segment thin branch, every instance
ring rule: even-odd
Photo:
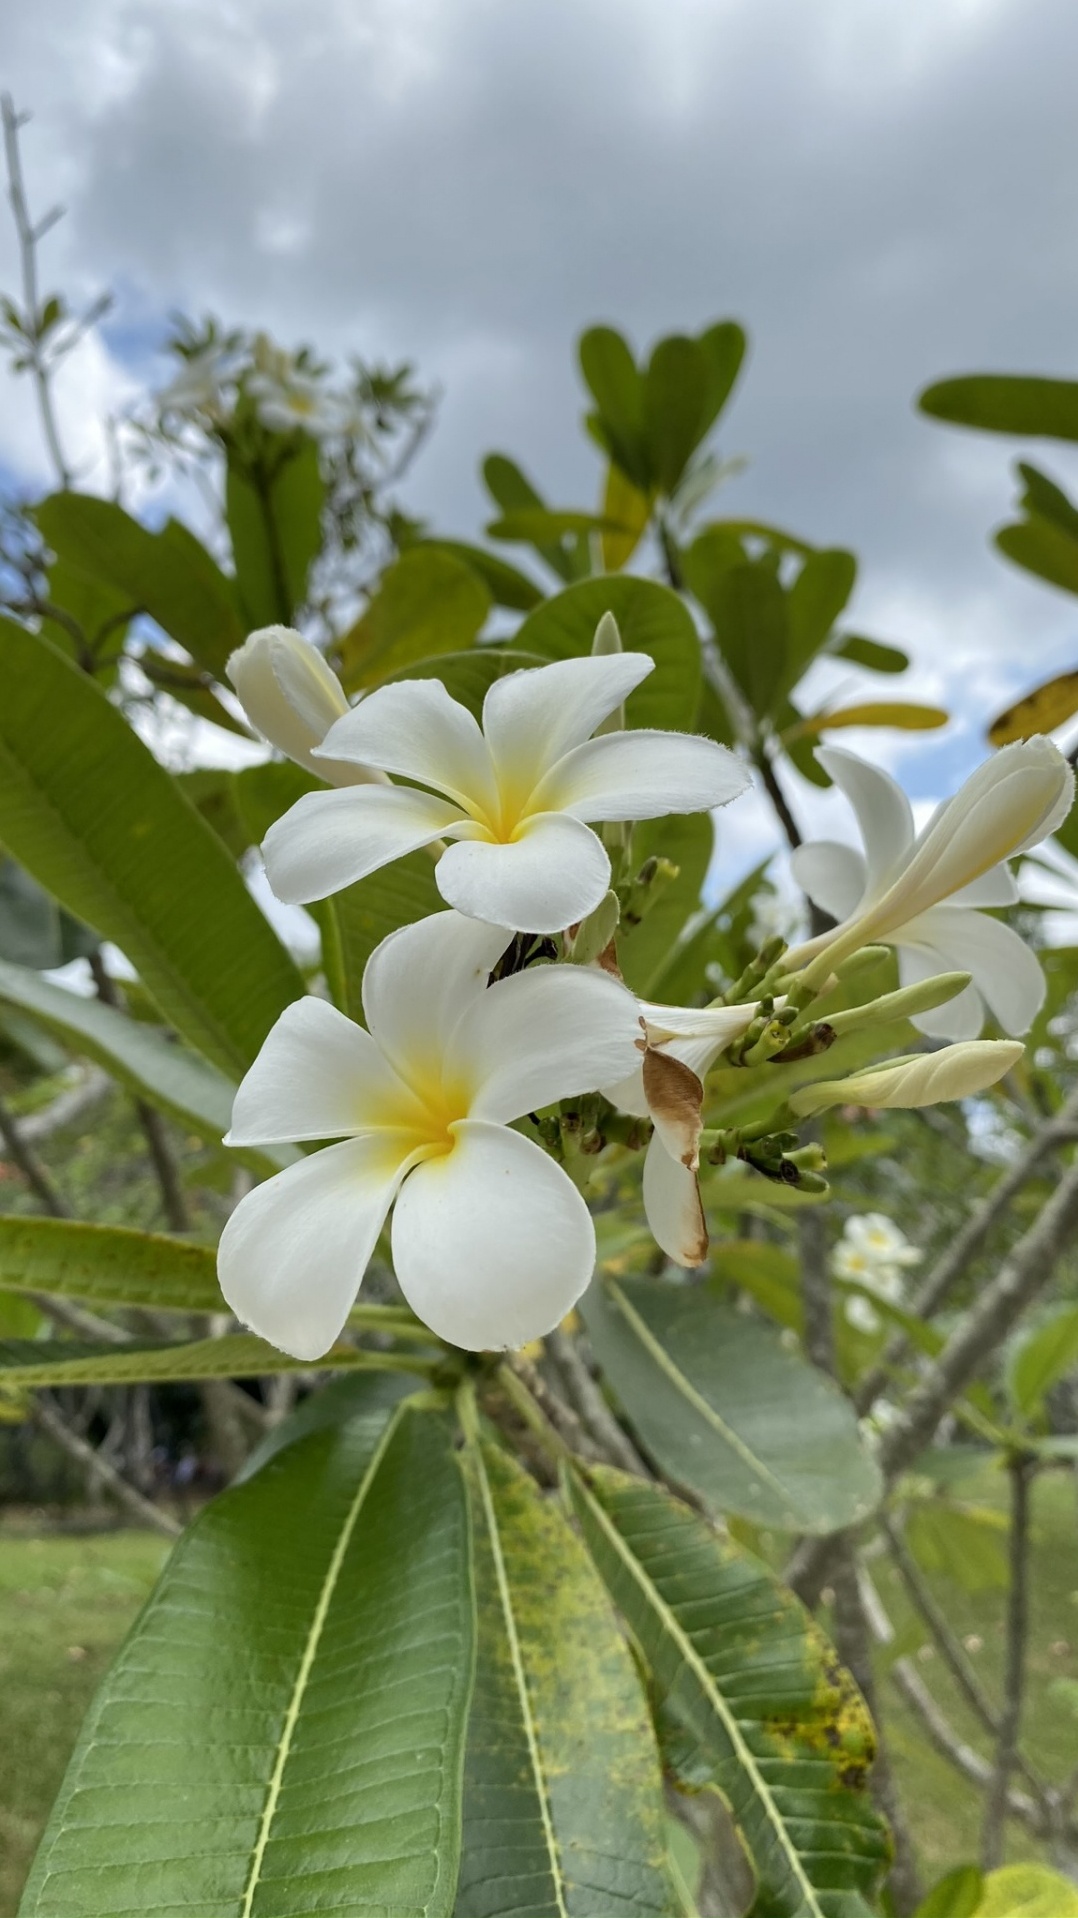
[[[1003,1706],[992,1776],[985,1807],[980,1864],[986,1873],[1002,1863],[1010,1777],[1016,1761],[1025,1687],[1029,1617],[1030,1495],[1037,1462],[1030,1454],[1016,1453],[1007,1460],[1011,1489],[1010,1568],[1006,1629]]]
[[[160,1114],[144,1100],[135,1097],[134,1104],[137,1118],[147,1143],[170,1230],[180,1234],[192,1230],[192,1222],[178,1167]],[[89,954],[89,964],[99,1001],[113,1008],[119,1008],[122,1002],[120,993],[105,964],[99,947]]]
[[[802,1304],[804,1316],[804,1342],[806,1353],[815,1365],[833,1377],[836,1371],[832,1292],[828,1264],[826,1226],[821,1211],[809,1205],[797,1215]],[[806,1140],[813,1136],[813,1127],[805,1131]]]
[[[44,1210],[53,1218],[69,1218],[71,1214],[46,1168],[31,1145],[24,1139],[14,1116],[0,1097],[0,1136],[9,1157],[23,1175]]]
[[[42,1313],[83,1340],[100,1343],[129,1344],[128,1335],[123,1329],[69,1300],[38,1292],[25,1294]]]
[[[598,1385],[592,1376],[574,1340],[563,1332],[556,1330],[546,1336],[545,1346],[569,1401],[589,1436],[609,1463],[637,1476],[650,1477],[647,1466],[610,1409]]]
[[[30,1404],[30,1416],[82,1469],[91,1485],[95,1483],[141,1524],[147,1525],[171,1538],[179,1537],[182,1527],[136,1490],[94,1447],[72,1430],[59,1407],[48,1393],[39,1392]]]
[[[8,193],[19,244],[24,312],[28,330],[28,347],[44,437],[61,489],[66,490],[72,485],[73,474],[64,457],[53,406],[49,366],[38,335],[39,301],[36,248],[40,240],[59,214],[49,215],[35,227],[28,209],[19,148],[19,132],[25,118],[17,113],[10,95],[5,94],[0,102],[8,183]]]

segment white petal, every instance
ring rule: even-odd
[[[455,1150],[418,1166],[403,1186],[394,1215],[392,1237],[394,1265],[402,1292],[415,1313],[441,1337],[467,1350],[503,1349],[522,1345],[551,1331],[579,1299],[591,1278],[595,1261],[595,1232],[586,1205],[567,1175],[531,1141],[501,1126],[473,1120],[457,1125]]]
[[[911,807],[903,790],[886,772],[844,748],[825,747],[817,750],[816,758],[851,804],[859,822],[866,857],[868,890],[873,894],[886,882],[913,845],[915,834]]]
[[[496,813],[498,802],[490,755],[477,722],[464,706],[452,698],[441,681],[422,679],[386,685],[369,694],[332,726],[322,748],[327,755],[368,763],[444,792],[468,809],[473,804]]]
[[[422,1113],[367,1031],[333,1007],[314,996],[292,1003],[278,1019],[236,1092],[230,1129],[223,1144],[245,1146],[337,1138],[387,1123],[421,1122]]]
[[[1046,996],[1044,972],[1035,954],[1011,927],[980,912],[940,905],[901,930],[903,939],[930,949],[940,957],[939,970],[966,970],[1004,1032],[1015,1035],[1028,1031]]]
[[[283,817],[271,826],[262,847],[269,884],[277,897],[286,903],[303,904],[327,897],[396,859],[467,823],[458,807],[442,798],[401,787],[371,784],[304,795]]]
[[[603,1097],[618,1110],[631,1116],[646,1118],[650,1114],[644,1089],[642,1061],[622,1079],[605,1085],[600,1088]]]
[[[655,1002],[639,1001],[640,1012],[645,1022],[650,1042],[656,1046],[670,1039],[696,1039],[713,1042],[719,1050],[743,1034],[756,1016],[757,1003],[696,1008],[666,1006]]]
[[[486,694],[483,710],[483,729],[495,764],[503,779],[529,793],[545,772],[572,748],[589,738],[593,731],[655,668],[647,654],[621,653],[616,655],[565,659],[546,666],[512,673],[494,682]]]
[[[911,1021],[915,1028],[929,1036],[955,1041],[963,1041],[978,1038],[987,1017],[984,1001],[976,986],[971,983],[948,1002],[926,1013],[914,1016]],[[941,953],[929,948],[903,943],[897,947],[900,984],[904,986],[920,983],[949,969],[949,963]]]
[[[508,930],[446,910],[426,917],[387,936],[369,957],[362,983],[363,1006],[370,1030],[381,1050],[410,1083],[439,1071],[451,1036],[469,1005],[484,994],[491,971],[513,937]]]
[[[703,1264],[707,1259],[708,1237],[696,1174],[670,1156],[656,1132],[649,1145],[643,1170],[643,1200],[650,1230],[662,1250],[678,1265],[693,1267]]]
[[[954,906],[988,908],[1008,906],[1017,902],[1020,894],[1011,868],[1003,863],[991,868],[950,896],[948,903]]]
[[[790,867],[796,883],[823,910],[841,923],[853,915],[866,891],[868,871],[864,856],[853,847],[833,841],[813,841],[802,844],[790,854]]]
[[[532,805],[591,821],[635,820],[698,811],[725,804],[747,790],[751,782],[747,770],[731,751],[701,736],[660,731],[636,730],[607,734],[575,748],[551,768],[533,795]]]
[[[558,965],[535,968],[494,984],[466,1012],[451,1040],[450,1059],[471,1076],[475,1091],[470,1109],[471,1117],[504,1123],[563,1098],[597,1090],[605,1080],[625,1075],[640,1057],[635,1042],[643,1036],[639,1013],[631,992],[597,970]]]
[[[520,930],[540,933],[557,932],[583,919],[598,905],[610,884],[610,861],[598,837],[582,822],[558,813],[545,813],[525,820],[513,842],[496,844],[476,840],[448,847],[437,864],[436,879],[441,896],[463,913]]]
[[[329,1147],[296,1163],[247,1194],[228,1219],[218,1249],[218,1274],[223,1295],[238,1319],[272,1344],[298,1359],[313,1360],[327,1351],[341,1333],[407,1163],[382,1135],[369,1135]]]

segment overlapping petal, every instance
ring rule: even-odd
[[[513,937],[506,929],[448,911],[424,918],[387,936],[369,957],[362,984],[363,1007],[371,1033],[397,1072],[407,1079],[422,1067],[429,1071],[444,1059],[453,1033],[468,1007],[485,994],[490,973]]]
[[[532,1142],[502,1126],[471,1119],[455,1127],[456,1144],[450,1155],[418,1165],[402,1187],[394,1212],[392,1234],[394,1265],[403,1294],[417,1315],[439,1335],[470,1351],[516,1347],[549,1332],[582,1296],[595,1267],[595,1236],[589,1210],[566,1174]]]
[[[610,861],[600,841],[583,822],[558,812],[539,813],[523,822],[512,842],[494,843],[473,839],[448,847],[438,862],[436,880],[443,899],[463,913],[534,933],[555,933],[585,918],[597,906],[610,884]]]
[[[1046,981],[1038,958],[1011,927],[984,914],[952,906],[938,906],[903,927],[903,944],[919,946],[936,960],[935,971],[966,970],[1002,1029],[1013,1036],[1028,1031],[1045,999]],[[947,1036],[968,1036],[953,1034],[945,1027],[936,1027]],[[952,1011],[955,1002],[938,1010],[943,1014]]]
[[[839,922],[853,916],[866,892],[868,884],[868,867],[864,856],[854,848],[840,842],[822,840],[805,842],[790,854],[790,864],[793,877],[804,893],[826,913]]]
[[[867,892],[873,896],[910,851],[915,837],[912,810],[907,796],[894,779],[882,769],[843,748],[823,746],[816,753],[818,761],[847,798],[857,817],[865,850]]]
[[[363,762],[431,787],[453,799],[468,813],[477,808],[496,820],[499,802],[490,754],[480,728],[471,713],[450,695],[439,679],[416,679],[379,687],[337,721],[326,736],[321,753],[351,761]]]
[[[449,1071],[471,1072],[475,1089],[471,1110],[475,1118],[506,1123],[563,1098],[585,1093],[633,1065],[643,1030],[634,997],[614,979],[596,970],[563,966],[544,966],[509,977],[471,1004],[458,1025],[451,1041]]]
[[[440,797],[404,787],[373,784],[306,794],[270,828],[262,848],[269,883],[277,897],[287,903],[308,904],[360,880],[386,864],[452,831],[475,829],[458,806]]]
[[[398,1187],[410,1163],[390,1135],[370,1134],[325,1149],[296,1163],[247,1194],[228,1219],[218,1249],[218,1275],[224,1297],[237,1318],[275,1346],[301,1360],[313,1360],[326,1352],[340,1335]]]
[[[545,771],[586,738],[654,669],[654,662],[644,653],[619,653],[614,655],[577,657],[510,674],[492,683],[483,703],[483,730],[498,774],[504,785],[516,784],[529,794]]]
[[[552,767],[534,791],[532,802],[536,809],[550,809],[587,821],[639,820],[671,814],[690,813],[725,804],[747,790],[750,782],[745,766],[726,748],[701,736],[639,729],[606,734],[576,747]]]
[[[326,1002],[312,996],[292,1003],[278,1019],[237,1091],[226,1146],[252,1146],[346,1137],[374,1126],[415,1124],[422,1118],[421,1109],[369,1033]]]

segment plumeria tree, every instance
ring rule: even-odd
[[[722,467],[710,443],[745,350],[737,325],[659,341],[644,367],[610,327],[584,334],[580,360],[603,464],[598,512],[552,509],[504,454],[485,467],[499,513],[489,537],[525,547],[521,565],[361,504],[384,544],[377,578],[341,573],[350,548],[338,496],[364,441],[354,408],[403,399],[330,382],[317,361],[215,329],[180,336],[182,367],[156,403],[153,458],[178,489],[198,470],[204,513],[156,529],[59,472],[60,489],[20,517],[42,545],[0,630],[0,841],[98,957],[94,999],[10,959],[0,963],[0,1005],[100,1064],[151,1113],[218,1147],[234,1173],[221,1242],[58,1217],[0,1219],[0,1285],[41,1317],[0,1349],[7,1405],[81,1384],[224,1382],[255,1424],[282,1375],[301,1391],[182,1538],[91,1710],[24,1893],[26,1918],[139,1910],[247,1918],[367,1910],[418,1918],[585,1918],[720,1911],[825,1918],[916,1908],[917,1864],[887,1759],[869,1641],[888,1632],[870,1569],[882,1541],[918,1588],[904,1520],[941,1423],[953,1418],[1007,1458],[1014,1499],[1008,1685],[990,1720],[985,1853],[923,1908],[1001,1914],[1018,1895],[999,1842],[1011,1817],[1064,1857],[1075,1827],[1068,1781],[1045,1780],[1020,1745],[1030,1481],[1068,1454],[1043,1412],[1064,1339],[1038,1325],[1003,1384],[996,1358],[1046,1291],[1078,1213],[1078,1167],[1064,1162],[1078,1107],[1052,1027],[1063,996],[1032,948],[1008,863],[1064,826],[1074,794],[1070,764],[1047,738],[1022,739],[985,761],[919,832],[901,788],[867,759],[815,740],[842,727],[939,725],[947,716],[906,701],[816,699],[828,658],[862,674],[896,671],[905,655],[842,625],[855,563],[757,522],[701,519]],[[951,1160],[977,1191],[905,1306],[879,1275],[914,1266],[917,1251],[842,1173],[881,1133],[952,1110]],[[718,901],[709,880],[716,815],[732,829],[751,782],[766,791],[814,913],[802,936],[752,936],[763,875]],[[158,686],[176,668],[199,719],[267,742],[264,763],[185,780],[137,732],[124,671],[102,672],[103,632]],[[803,840],[790,766],[848,797],[864,850]],[[317,950],[298,961],[250,895],[252,872],[317,921]],[[29,293],[16,317],[50,406],[42,316]],[[994,1186],[974,1145],[993,1128],[1009,1137],[1012,1161]],[[1006,1208],[1051,1162],[1050,1188],[1015,1229]],[[946,1747],[950,1728],[899,1657],[893,1666]],[[837,1252],[827,1238],[832,1196],[848,1210]],[[103,968],[102,941],[128,962],[123,985]],[[825,1592],[838,1654],[811,1613]],[[1002,1255],[964,1291],[986,1246]]]

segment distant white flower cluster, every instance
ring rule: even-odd
[[[837,1277],[861,1285],[884,1301],[896,1305],[901,1304],[905,1290],[904,1272],[921,1262],[923,1254],[909,1242],[899,1227],[886,1214],[873,1212],[849,1217],[832,1255],[832,1269]],[[867,1333],[878,1331],[881,1318],[868,1298],[854,1293],[845,1301],[845,1316],[850,1324]]]

